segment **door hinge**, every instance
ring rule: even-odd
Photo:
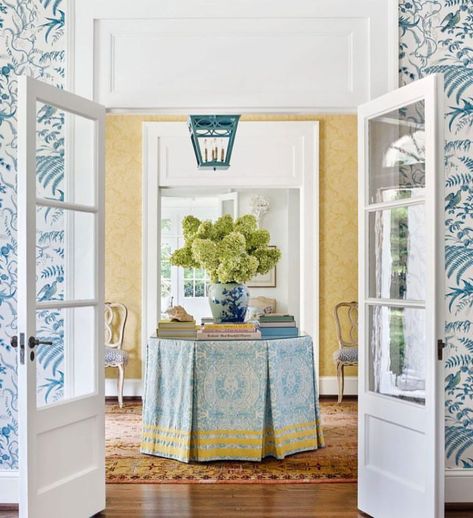
[[[444,349],[446,344],[445,343],[442,339],[438,339],[437,342],[437,356],[439,361],[443,360],[443,349]]]

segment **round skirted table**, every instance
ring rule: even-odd
[[[260,461],[265,455],[281,459],[290,454],[320,448],[324,445],[320,421],[317,386],[315,377],[312,339],[308,335],[290,338],[251,340],[203,341],[151,338],[147,344],[141,452],[183,461],[240,460]]]

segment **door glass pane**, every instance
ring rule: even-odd
[[[425,326],[425,310],[414,308],[402,308],[383,306],[370,306],[369,313],[370,345],[369,378],[369,386],[371,391],[425,405],[425,357],[426,353]]]
[[[425,165],[424,100],[415,103],[371,119],[368,126],[370,179],[369,186],[369,203],[375,203],[422,196],[425,188]]]
[[[96,257],[95,244],[95,214],[45,207],[37,207],[36,222],[37,227],[36,236],[36,293],[38,302],[43,302],[56,300],[87,299],[95,299],[95,261]]]
[[[37,197],[87,205],[94,205],[96,194],[96,168],[95,155],[96,151],[95,132],[95,122],[77,115],[66,112],[51,105],[37,102],[36,161]],[[75,149],[80,150],[76,154]]]
[[[81,307],[53,310],[37,310],[36,315],[36,338],[53,344],[40,344],[31,350],[27,344],[25,361],[35,361],[37,377],[37,405],[42,406],[92,393],[96,390],[97,361],[95,357],[96,343],[95,307]],[[31,358],[32,352],[36,357]]]
[[[369,213],[369,287],[370,297],[394,299],[425,300],[426,266],[425,217],[425,205],[413,205],[415,206],[401,207]]]

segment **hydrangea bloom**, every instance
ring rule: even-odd
[[[184,246],[173,253],[171,257],[171,264],[188,268],[202,268],[207,271],[213,283],[227,283],[231,282],[244,283],[248,281],[257,274],[266,274],[274,267],[281,257],[281,251],[276,247],[269,247],[270,235],[268,231],[263,229],[258,229],[256,218],[252,215],[245,215],[234,221],[230,215],[226,215],[219,218],[216,222],[207,221],[201,221],[193,216],[186,216],[183,221]]]

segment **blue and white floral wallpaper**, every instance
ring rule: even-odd
[[[451,468],[473,468],[473,0],[400,0],[399,10],[400,20],[400,83],[405,84],[433,72],[444,73],[447,100],[445,164],[446,184],[445,217],[447,234],[446,247],[447,303],[446,408],[446,440],[447,466]],[[17,416],[16,355],[9,345],[10,337],[16,333],[16,193],[16,102],[17,76],[25,73],[62,88],[64,77],[64,27],[65,15],[62,0],[0,0],[0,329],[0,470],[17,469]],[[62,187],[64,144],[62,135],[63,115],[44,105],[38,109],[38,154],[37,158],[38,186],[43,196],[63,199]],[[42,227],[38,233],[37,259],[38,265],[38,298],[43,300],[61,298],[64,273],[62,240],[63,234],[61,213],[44,211],[37,215]],[[39,352],[39,388],[42,401],[61,398],[63,383],[62,356],[63,318],[59,312],[42,312],[38,317],[38,332],[53,339],[55,347]]]
[[[61,0],[0,0],[0,259],[0,470],[18,469],[16,355],[10,344],[10,337],[16,333],[16,293],[17,271],[16,251],[17,213],[16,199],[17,143],[16,111],[17,95],[17,76],[26,74],[61,87],[64,79],[64,51],[63,46],[64,12],[61,8]],[[61,187],[63,174],[64,143],[62,133],[64,118],[63,114],[48,106],[39,106],[37,121],[37,164],[38,194],[47,197],[61,199],[62,195]],[[63,235],[62,212],[42,209],[38,211],[37,256],[37,292],[39,301],[61,298],[64,276],[62,239]],[[38,349],[38,396],[41,403],[61,398],[63,383],[62,360],[63,317],[59,311],[41,311],[38,315],[37,334],[52,339],[54,346],[49,348]]]
[[[405,84],[431,73],[444,73],[446,108],[445,184],[446,188],[445,210],[446,240],[445,250],[447,285],[446,362],[446,451],[448,468],[473,468],[473,0],[400,0],[400,83]]]

